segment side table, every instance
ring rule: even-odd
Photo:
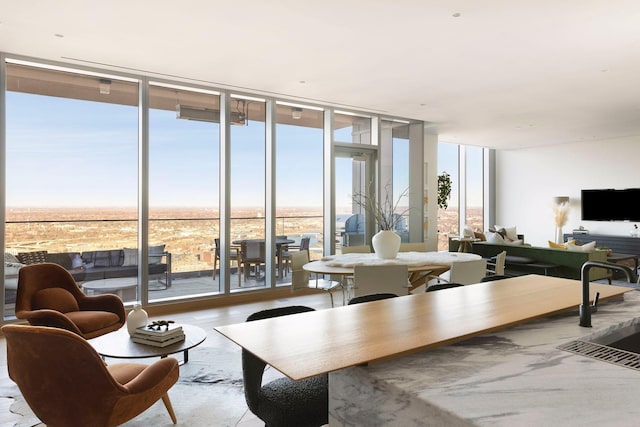
[[[633,260],[634,262],[634,273],[638,274],[638,261],[639,257],[638,255],[630,254],[615,253],[611,253],[607,255],[607,261],[613,263],[617,263],[622,261]]]
[[[192,325],[182,324],[183,329],[185,336],[185,340],[165,347],[157,347],[133,342],[125,326],[116,331],[88,340],[88,341],[102,357],[129,359],[157,357],[163,358],[176,353],[183,352],[184,358],[181,364],[188,363],[188,351],[202,343],[206,338],[206,332],[201,328]]]
[[[459,243],[458,252],[472,252],[472,243],[475,242],[482,240],[478,238],[464,237],[453,237],[452,240],[460,242]]]

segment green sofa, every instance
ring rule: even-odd
[[[474,242],[472,251],[484,258],[491,258],[503,251],[507,251],[507,260],[506,265],[507,273],[511,272],[518,274],[534,273],[574,279],[580,279],[582,265],[588,261],[597,261],[606,262],[607,256],[605,251],[581,252],[550,248],[525,245],[496,244],[484,242]],[[590,280],[607,279],[611,276],[607,270],[593,267],[590,271]],[[458,251],[459,242],[450,239],[449,251]]]

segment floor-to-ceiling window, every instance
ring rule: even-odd
[[[106,264],[119,261],[107,255],[108,251],[137,247],[138,120],[138,83],[109,77],[10,63],[6,67],[6,186],[4,190],[6,195],[5,258],[22,264],[44,260],[60,263],[72,271],[80,286],[93,277],[92,273]],[[5,271],[5,316],[12,316],[17,280],[13,271]],[[125,300],[134,300],[139,297],[134,290],[122,295]],[[95,258],[74,259],[81,253],[94,254]]]
[[[466,152],[466,183],[465,212],[466,224],[474,230],[480,231],[484,230],[483,210],[484,178],[484,173],[483,169],[484,163],[483,158],[484,148],[475,146],[467,146],[465,150]]]
[[[269,285],[265,272],[266,254],[265,191],[266,151],[265,136],[266,104],[261,100],[236,96],[231,96],[231,109],[230,186],[231,190],[229,195],[231,215],[230,224],[231,241],[235,248],[239,249],[243,263],[242,277],[238,279],[238,289],[262,288]]]
[[[185,297],[205,293],[217,293],[223,290],[219,273],[220,266],[219,249],[215,247],[219,234],[219,170],[220,96],[213,92],[151,83],[149,90],[149,246],[171,254],[171,287],[175,287],[175,296]],[[153,292],[157,290],[165,290],[167,283],[149,283],[149,300],[171,297],[168,292]]]
[[[393,184],[392,188],[393,192],[394,214],[398,216],[395,225],[395,231],[400,235],[402,242],[409,242],[409,199],[408,195],[410,175],[410,154],[409,125],[397,123],[392,130],[393,140],[392,152],[393,160],[392,168]]]
[[[323,157],[323,120],[324,112],[320,109],[303,106],[282,104],[277,106],[276,115],[276,235],[285,236],[295,242],[288,247],[293,250],[300,245],[302,239],[309,238],[309,253],[311,259],[318,259],[322,256],[323,240],[323,174],[324,170]]]
[[[336,240],[336,252],[340,253],[343,246],[355,246],[366,245],[370,243],[372,228],[368,230],[368,213],[364,207],[366,204],[365,199],[375,197],[375,186],[373,170],[373,157],[370,151],[372,142],[372,118],[340,112],[334,112],[333,117],[334,126],[333,137],[335,148],[334,190],[335,196]]]
[[[485,203],[484,196],[487,191],[485,179],[486,173],[485,168],[487,163],[484,159],[488,149],[475,146],[464,146],[440,142],[438,146],[438,175],[442,177],[448,176],[451,183],[451,190],[450,197],[446,200],[447,208],[438,208],[438,249],[443,250],[448,249],[448,236],[458,236],[462,227],[467,226],[474,230],[481,231],[485,230]]]
[[[459,192],[459,146],[455,144],[438,143],[438,176],[448,176],[451,182],[451,191],[449,197],[445,198],[444,201],[446,206],[439,206],[438,211],[438,250],[448,250],[448,237],[458,235],[460,231]]]

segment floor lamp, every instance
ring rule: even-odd
[[[554,199],[554,206],[553,208],[556,227],[556,243],[561,244],[563,243],[563,236],[562,227],[566,224],[568,216],[568,210],[569,200],[570,200],[568,196],[555,196]]]

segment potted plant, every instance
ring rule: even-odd
[[[441,209],[448,209],[448,201],[449,201],[452,188],[452,182],[450,176],[447,172],[443,172],[442,174],[438,175],[438,207]]]

